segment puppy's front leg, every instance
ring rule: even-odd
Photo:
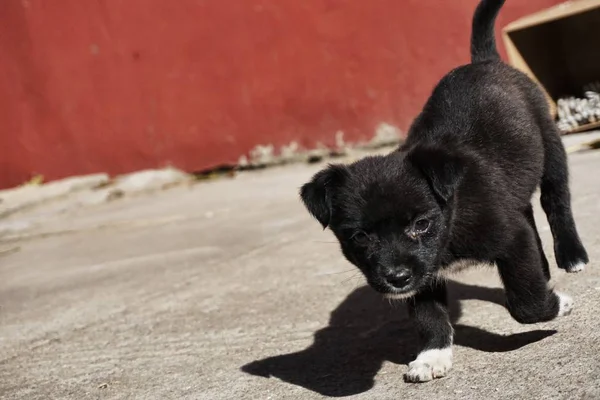
[[[409,369],[404,378],[410,382],[426,382],[446,375],[452,367],[452,354],[453,330],[451,325],[447,308],[446,288],[444,283],[436,283],[431,287],[418,293],[414,298],[409,301],[409,311],[416,325],[420,337],[424,343],[424,347],[415,360],[409,364]]]

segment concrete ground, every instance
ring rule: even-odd
[[[390,304],[365,286],[359,274],[342,257],[332,235],[311,219],[298,200],[297,188],[323,165],[297,165],[241,174],[237,178],[171,189],[151,196],[128,198],[97,206],[37,214],[37,227],[24,238],[0,241],[0,399],[305,399],[346,396],[356,399],[600,399],[600,269],[596,268],[600,253],[600,150],[570,155],[574,210],[579,229],[592,261],[586,272],[573,275],[556,270],[548,226],[538,207],[536,213],[557,288],[572,295],[577,306],[570,316],[543,324],[524,326],[514,322],[502,306],[503,296],[495,270],[468,271],[450,286],[456,332],[455,367],[448,377],[425,384],[405,384],[401,376],[418,351],[415,334],[401,304]],[[27,220],[32,214],[11,215],[11,223]]]

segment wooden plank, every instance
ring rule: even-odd
[[[578,0],[576,1],[568,1],[558,5],[524,17],[509,24],[504,28],[504,31],[510,32],[527,28],[533,26],[549,22],[587,11],[596,8],[600,7],[600,0]]]
[[[587,124],[579,126],[578,127],[566,132],[563,132],[564,135],[572,134],[586,131],[591,130],[596,128],[600,128],[600,120],[596,122]]]

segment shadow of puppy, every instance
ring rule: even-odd
[[[398,364],[407,364],[416,357],[418,337],[410,324],[406,310],[401,304],[390,304],[367,285],[355,290],[332,312],[328,326],[316,332],[312,346],[298,352],[279,355],[252,362],[243,366],[242,371],[253,375],[265,377],[276,377],[286,382],[297,385],[326,396],[337,397],[347,396],[365,392],[373,387],[375,377],[385,360]],[[511,351],[548,337],[556,332],[551,330],[537,330],[505,336],[489,332],[482,329],[458,324],[455,328],[455,344],[487,352],[502,352]],[[504,294],[502,290],[449,282],[449,302],[453,323],[457,321],[461,314],[459,299],[476,299],[504,305]]]

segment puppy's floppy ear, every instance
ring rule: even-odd
[[[465,162],[457,155],[443,149],[435,148],[422,148],[418,147],[409,151],[407,155],[407,160],[421,172],[427,180],[435,195],[442,204],[446,204],[453,195],[461,182],[465,172],[466,166]]]
[[[335,190],[342,184],[344,179],[348,176],[348,171],[346,167],[342,165],[331,165],[316,174],[311,181],[303,185],[300,191],[301,198],[308,210],[321,224],[325,228],[329,225],[332,214],[332,196]]]

